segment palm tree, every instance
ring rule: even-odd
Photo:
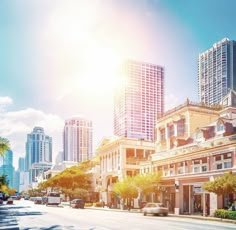
[[[10,148],[9,140],[5,138],[0,137],[0,156],[3,156],[5,151],[8,151]]]

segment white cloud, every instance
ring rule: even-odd
[[[14,156],[14,166],[18,168],[17,162],[19,157],[25,157],[25,145],[27,138],[27,134],[31,132],[35,126],[39,126],[44,128],[45,134],[51,136],[53,140],[53,159],[56,155],[62,148],[62,134],[63,130],[64,122],[59,116],[52,114],[47,114],[39,110],[31,108],[26,108],[28,109],[23,110],[8,112],[2,112],[0,115],[0,136],[7,138],[10,142],[11,146]]]
[[[7,96],[3,96],[5,97],[0,97],[0,112],[3,111],[4,111],[5,107],[9,105],[13,104],[13,102],[12,98],[11,98]]]

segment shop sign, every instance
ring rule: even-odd
[[[193,186],[193,191],[196,193],[202,193],[203,191],[202,187],[200,186]]]

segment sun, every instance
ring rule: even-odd
[[[49,29],[47,30],[46,37],[55,54],[55,63],[57,63],[56,67],[60,81],[56,83],[58,87],[58,101],[70,94],[76,93],[79,96],[84,96],[96,99],[99,96],[107,97],[112,96],[114,88],[118,81],[119,68],[121,64],[124,53],[123,46],[118,42],[111,39],[112,30],[108,30],[104,23],[103,12],[99,4],[91,5],[85,1],[82,6],[75,3],[63,5],[56,10],[53,15],[49,24]]]
[[[103,47],[98,45],[92,47],[88,52],[85,58],[85,67],[83,72],[78,77],[78,86],[80,90],[85,91],[93,95],[104,93],[112,92],[117,81],[119,70],[122,60],[122,59],[115,50],[109,47]]]

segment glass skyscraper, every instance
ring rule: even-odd
[[[160,117],[164,111],[164,67],[154,64],[153,64],[131,60],[127,60],[122,66],[120,80],[123,82],[115,89],[114,104],[114,135],[130,138],[135,138],[152,141],[154,140],[154,133],[157,117]]]
[[[7,177],[8,184],[10,188],[13,188],[14,184],[14,175],[13,158],[13,152],[10,150],[6,151],[5,151],[3,156],[0,156],[0,175],[6,175]]]
[[[39,173],[42,173],[43,170],[49,167],[49,169],[52,162],[52,138],[47,135],[45,135],[44,130],[42,127],[34,127],[33,131],[29,134],[27,136],[26,148],[25,169],[30,172],[30,183],[36,181],[36,178]]]
[[[63,155],[63,160],[65,161],[82,162],[87,160],[91,158],[92,157],[93,145],[93,132],[92,121],[79,117],[72,117],[74,118],[67,119],[65,122],[63,138],[63,150],[64,148]]]
[[[220,41],[216,43],[209,49],[199,55],[198,62],[198,88],[199,100],[207,105],[211,105],[218,104],[224,96],[228,93],[230,89],[236,90],[236,41],[230,40],[227,38],[225,38]]]

